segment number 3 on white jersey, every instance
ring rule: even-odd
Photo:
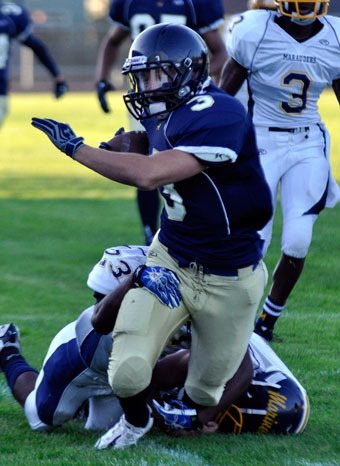
[[[283,111],[288,114],[296,114],[301,113],[305,110],[307,105],[308,93],[311,83],[311,79],[306,73],[302,72],[291,71],[284,75],[281,80],[281,86],[286,89],[290,92],[290,102],[281,102],[280,106]]]

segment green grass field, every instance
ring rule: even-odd
[[[42,134],[30,126],[31,116],[50,117],[71,123],[75,131],[86,138],[87,143],[97,145],[100,141],[109,139],[115,130],[126,123],[126,114],[119,93],[111,97],[111,105],[114,111],[110,116],[102,114],[93,94],[70,94],[58,103],[46,94],[12,95],[10,114],[0,132],[1,147],[0,170],[0,209],[1,215],[0,238],[0,323],[13,321],[20,326],[23,352],[32,365],[39,368],[51,339],[59,329],[78,315],[80,311],[92,303],[91,293],[86,286],[88,272],[100,257],[104,248],[112,245],[141,243],[142,235],[134,199],[135,190],[109,181],[80,166],[56,150]],[[311,403],[311,416],[305,432],[299,436],[230,436],[216,435],[205,438],[172,439],[156,431],[147,436],[137,447],[124,451],[97,451],[92,447],[99,434],[85,432],[79,420],[72,422],[50,434],[32,433],[27,425],[23,412],[10,395],[4,377],[0,373],[0,466],[74,465],[203,466],[214,465],[323,466],[340,465],[340,371],[339,366],[340,306],[338,253],[339,249],[340,207],[323,212],[316,225],[314,238],[304,273],[276,329],[280,340],[273,343],[274,348],[307,389]],[[332,163],[336,177],[340,181],[340,154],[339,109],[332,94],[326,92],[321,103],[321,112],[332,134]],[[270,273],[280,253],[280,218],[277,218],[273,242],[266,259]]]

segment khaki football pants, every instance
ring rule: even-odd
[[[169,337],[185,322],[190,319],[192,323],[192,343],[188,374],[185,387],[188,394],[196,403],[206,406],[212,406],[218,403],[223,392],[225,383],[234,375],[244,357],[254,326],[255,315],[267,280],[267,270],[262,262],[253,270],[252,266],[239,270],[239,277],[229,277],[205,274],[197,267],[179,268],[176,261],[167,253],[167,249],[156,238],[151,245],[146,263],[150,266],[157,265],[167,267],[176,273],[181,283],[182,302],[178,308],[170,309],[144,288],[133,289],[127,293],[122,303],[113,333],[113,346],[108,369],[110,383],[115,394],[123,398],[132,396],[140,392],[150,384],[153,369]]]

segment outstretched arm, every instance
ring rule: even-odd
[[[219,85],[220,87],[231,95],[235,95],[241,87],[243,83],[247,78],[247,73],[248,75],[247,69],[242,66],[238,63],[232,58],[229,58],[226,63],[222,71],[221,79]]]

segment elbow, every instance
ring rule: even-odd
[[[151,173],[144,173],[143,175],[139,175],[136,179],[136,187],[141,190],[145,191],[149,191],[154,190],[162,186],[162,184],[159,178],[155,176]]]

